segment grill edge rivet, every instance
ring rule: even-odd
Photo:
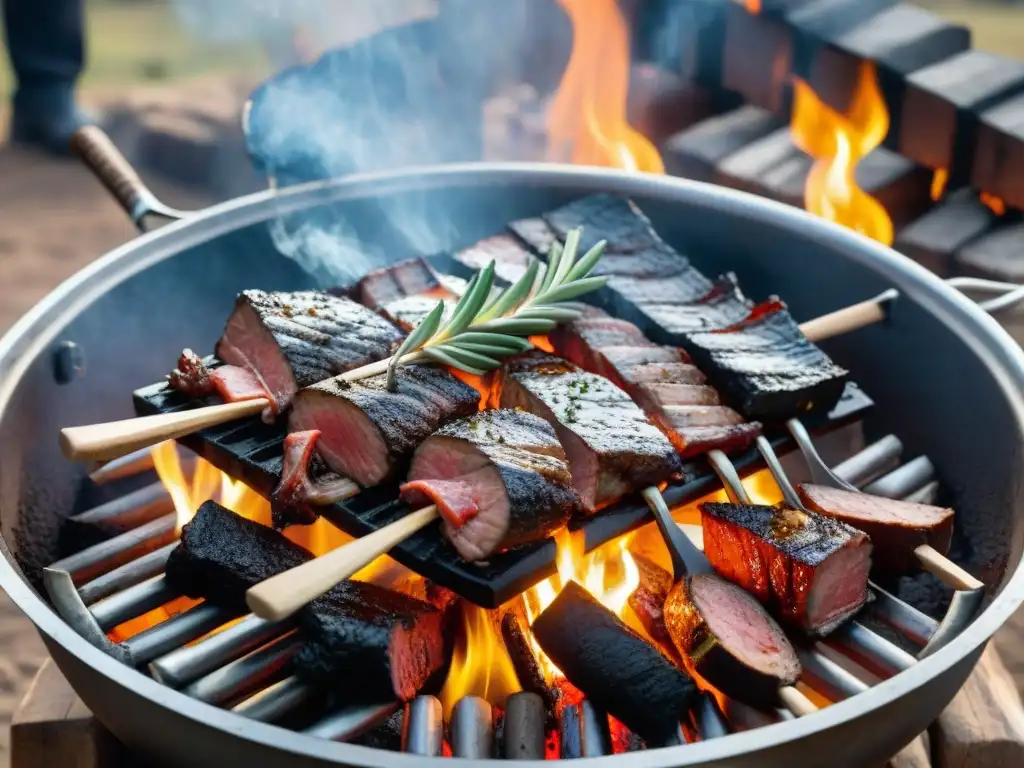
[[[53,353],[53,373],[56,383],[60,385],[67,385],[84,374],[85,370],[85,359],[81,348],[74,342],[65,340],[58,343]]]

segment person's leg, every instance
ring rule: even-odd
[[[17,82],[13,105],[12,138],[17,141],[39,144],[58,151],[65,150],[70,136],[83,123],[83,117],[76,106],[74,94],[76,83],[84,65],[84,17],[83,0],[1,0],[9,54]]]

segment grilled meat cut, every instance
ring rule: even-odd
[[[725,328],[742,321],[750,315],[753,305],[742,293],[734,274],[730,273],[719,278],[698,297],[694,295],[699,288],[704,289],[706,285],[692,276],[686,275],[687,294],[677,291],[667,296],[662,292],[647,291],[642,294],[620,285],[619,292],[633,303],[652,329],[667,343],[686,345],[688,334]],[[683,296],[693,297],[687,300]]]
[[[688,457],[715,448],[731,451],[747,448],[760,432],[759,423],[745,423],[741,415],[721,402],[718,392],[705,383],[704,375],[692,364],[686,352],[674,347],[655,345],[632,323],[612,318],[585,317],[559,326],[549,335],[556,351],[586,369],[607,377],[624,389],[649,417],[668,437],[681,456]],[[657,352],[662,361],[656,361],[650,352]]]
[[[317,430],[290,433],[284,438],[283,448],[284,452],[281,479],[271,498],[272,520],[274,527],[279,529],[291,524],[312,524],[318,516],[317,507],[351,498],[359,492],[359,488],[351,479],[327,470],[314,452],[321,433]]]
[[[504,409],[486,411],[447,424],[423,442],[413,456],[407,483],[402,486],[402,498],[415,506],[436,502],[441,512],[444,534],[464,560],[477,561],[513,546],[543,539],[565,525],[578,504],[572,485],[565,454],[551,426],[543,420],[528,413]],[[451,510],[460,510],[464,513],[450,516]]]
[[[871,564],[871,543],[864,533],[828,517],[789,508],[763,505],[705,503],[700,505],[705,553],[718,574],[755,595],[774,615],[812,635],[828,634],[860,609],[868,599],[868,576]]]
[[[190,349],[185,349],[180,356],[176,368],[167,375],[168,386],[190,397],[198,398],[217,394],[224,402],[238,402],[248,400],[269,398],[268,394],[255,374],[246,368],[230,365],[221,365],[213,368],[209,366]]]
[[[579,252],[584,253],[602,240],[607,240],[607,253],[634,253],[656,248],[663,245],[661,238],[655,233],[648,219],[633,202],[625,198],[608,194],[597,194],[578,199],[543,215],[544,220],[563,242],[569,232],[579,227],[583,228]]]
[[[312,559],[313,555],[306,549],[290,541],[277,531],[236,514],[213,501],[206,501],[198,510],[192,520],[183,527],[180,541],[169,557],[166,566],[166,578],[173,587],[192,598],[204,598],[211,603],[234,609],[245,609],[245,590],[267,579]]]
[[[676,648],[694,672],[727,696],[756,707],[771,707],[777,705],[779,688],[795,683],[802,670],[795,651],[780,627],[751,594],[712,573],[704,573],[685,578],[674,585],[665,602],[664,611],[666,626]]]
[[[299,614],[300,634],[306,641],[293,659],[297,675],[316,684],[339,683],[354,700],[362,702],[408,701],[446,668],[450,659],[451,645],[447,637],[444,613],[427,603],[375,585],[349,579],[308,605]]]
[[[515,238],[506,234],[499,234],[482,240],[454,254],[454,260],[475,271],[480,270],[487,266],[491,261],[495,261],[495,281],[498,285],[515,283],[524,275],[537,258],[523,247]],[[543,275],[543,263],[539,273]]]
[[[671,444],[622,390],[603,377],[582,371],[552,373],[545,369],[508,371],[501,384],[500,397],[503,407],[521,409],[537,414],[553,425],[566,452],[572,472],[572,481],[586,512],[591,513],[625,495],[679,476],[682,464]],[[521,366],[523,361],[516,361],[512,366]]]
[[[646,632],[663,650],[674,658],[678,658],[671,637],[668,633],[664,618],[664,604],[673,584],[672,575],[653,561],[641,555],[633,553],[633,558],[639,572],[639,584],[629,597],[628,602]]]
[[[589,700],[650,742],[661,743],[676,732],[682,719],[697,697],[697,687],[688,675],[672,663],[664,654],[634,632],[576,582],[570,582],[533,623],[534,635],[543,650],[566,676]]]
[[[818,513],[840,521],[869,535],[873,545],[873,564],[882,572],[893,574],[904,574],[916,567],[917,562],[913,551],[919,546],[928,545],[944,555],[949,551],[953,529],[954,513],[953,509],[874,496],[805,483],[797,488],[803,504]]]
[[[234,310],[216,347],[216,355],[225,362],[252,370],[272,397],[276,410],[284,410],[298,390],[344,372],[388,357],[402,340],[402,333],[389,322],[372,311],[348,299],[310,291],[290,292],[270,292],[247,290],[238,295]]]
[[[298,392],[288,423],[291,431],[319,430],[321,434],[317,444],[318,453],[330,468],[366,487],[379,484],[396,472],[400,464],[420,443],[445,422],[472,414],[478,410],[480,398],[478,391],[442,368],[429,365],[408,365],[397,368],[395,393],[386,388],[386,373],[347,384],[339,378],[329,379]]]
[[[460,298],[451,288],[462,287],[462,280],[452,277],[441,278],[424,259],[418,257],[400,262],[392,266],[375,270],[363,277],[353,288],[351,292],[353,298],[362,304],[375,310],[404,331],[409,331],[420,323],[441,300],[451,307]]]
[[[687,348],[696,363],[709,377],[726,399],[748,418],[777,423],[810,411],[827,412],[835,406],[843,393],[848,373],[805,337],[785,306],[778,302],[772,302],[761,312],[755,311],[747,320],[723,330],[690,334]]]
[[[559,241],[559,236],[542,217],[533,217],[513,221],[508,224],[508,229],[517,237],[534,253],[541,256],[546,256],[554,243]]]

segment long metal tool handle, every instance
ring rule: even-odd
[[[171,220],[177,220],[186,217],[188,213],[165,206],[145,184],[125,156],[120,152],[106,133],[97,125],[84,126],[74,133],[70,141],[70,149],[92,172],[128,214],[132,221],[140,231],[147,231],[146,219],[151,215]]]

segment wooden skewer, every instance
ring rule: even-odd
[[[283,620],[381,556],[410,536],[438,518],[437,505],[430,505],[414,512],[389,525],[251,587],[246,594],[247,606],[260,618],[276,621]]]
[[[945,584],[957,590],[970,591],[984,588],[984,583],[974,577],[930,545],[925,544],[915,548],[914,553],[921,563],[923,568],[928,571]]]
[[[270,405],[269,401],[261,399],[211,406],[174,413],[132,418],[119,421],[61,429],[60,442],[63,454],[69,459],[77,461],[101,461],[116,458],[139,449],[258,413]],[[875,298],[828,314],[802,324],[800,328],[807,338],[814,342],[852,331],[883,320],[886,315],[886,305],[899,294],[892,289]],[[388,358],[342,374],[343,380],[351,382],[386,372],[390,362]],[[425,358],[419,353],[403,356],[403,364],[418,362]]]

